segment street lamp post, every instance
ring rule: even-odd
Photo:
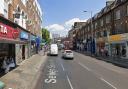
[[[92,46],[93,42],[93,29],[92,16],[93,12],[91,11],[82,11],[85,12],[89,12],[91,15],[91,43],[92,41],[91,46],[91,55],[93,52],[92,53],[93,48],[93,44]]]

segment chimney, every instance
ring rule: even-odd
[[[115,0],[107,0],[106,2],[106,6],[108,6],[112,4]]]

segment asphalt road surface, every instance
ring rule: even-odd
[[[79,53],[74,52],[74,60],[65,60],[62,58],[60,57],[62,56],[61,51],[58,56],[48,56],[47,62],[46,62],[41,78],[44,80],[41,82],[42,86],[40,89],[128,89],[128,69],[121,68],[113,65],[109,63],[103,62],[105,61],[98,60],[94,58],[92,58],[88,56],[83,55]]]

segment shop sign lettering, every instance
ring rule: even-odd
[[[115,41],[117,41],[128,40],[128,34],[126,33],[127,34],[122,34],[110,36],[109,40],[110,42]]]
[[[7,28],[2,25],[0,25],[0,32],[3,34],[7,34]]]
[[[9,26],[2,23],[0,23],[0,37],[5,38],[14,39],[18,38],[19,34],[19,30],[17,30]]]

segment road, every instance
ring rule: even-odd
[[[94,58],[89,57],[79,53],[74,52],[74,60],[65,60],[61,58],[61,51],[58,56],[48,56],[47,62],[46,63],[41,77],[43,81],[41,82],[39,82],[43,85],[39,88],[42,89],[128,89],[128,69],[121,68],[113,65],[109,63],[103,62],[105,61],[98,60]]]

